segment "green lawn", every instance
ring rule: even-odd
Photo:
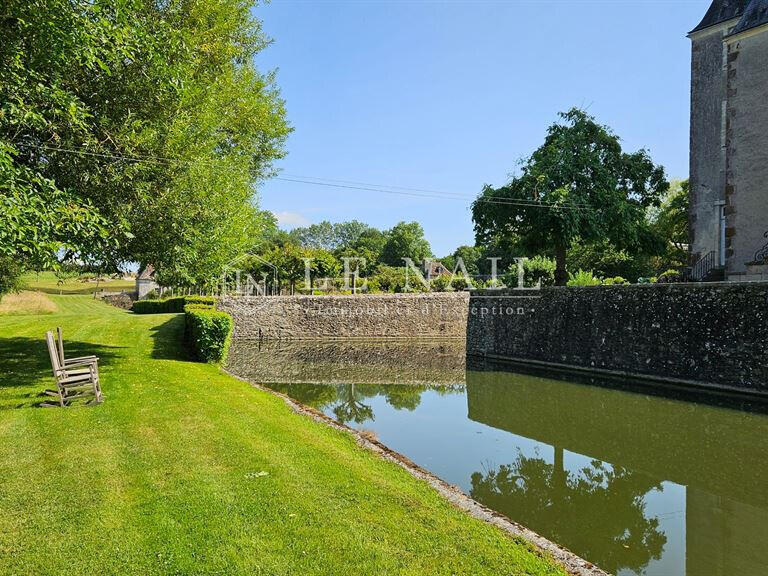
[[[84,281],[85,277],[68,278],[61,285],[53,272],[46,272],[34,273],[26,273],[22,278],[22,283],[25,289],[54,294],[91,294],[97,290],[97,282]],[[135,280],[112,279],[105,281],[98,282],[98,291],[130,291],[135,290]]]
[[[396,466],[360,448],[350,436],[292,412],[282,400],[221,373],[216,367],[188,362],[179,348],[184,318],[179,315],[133,315],[84,296],[52,296],[59,312],[40,316],[0,316],[0,574],[299,574],[495,574],[564,574],[561,569],[518,540],[455,509],[426,485]],[[62,325],[69,354],[96,353],[100,358],[105,403],[96,407],[35,408],[40,390],[53,385],[44,342],[44,330]]]

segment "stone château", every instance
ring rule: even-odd
[[[690,216],[691,252],[694,274],[708,280],[717,272],[731,280],[768,280],[768,156],[768,0],[714,0],[703,20],[689,35],[692,42],[692,66],[690,179],[691,211]]]

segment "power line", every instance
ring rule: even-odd
[[[374,192],[413,197],[446,200],[473,201],[491,204],[522,207],[543,208],[557,210],[583,210],[590,211],[595,209],[586,205],[574,203],[564,204],[558,204],[526,199],[472,197],[455,193],[397,186],[369,184],[351,181],[312,177],[296,177],[276,176],[276,180],[342,189]],[[18,143],[23,147],[40,149],[56,153],[74,154],[93,157],[140,163],[167,164],[183,162],[181,158],[177,158],[143,155],[121,155],[93,152],[87,150],[41,145]],[[214,162],[204,162],[204,164],[216,167]]]

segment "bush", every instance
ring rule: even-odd
[[[191,304],[199,304],[211,308],[215,306],[216,300],[214,297],[202,296],[187,296],[185,297],[174,297],[166,299],[156,300],[139,300],[133,303],[131,310],[135,313],[142,314],[181,313],[185,311],[185,306]]]
[[[536,257],[524,260],[524,279],[525,287],[535,287],[541,279],[541,286],[550,286],[554,285],[554,275],[556,267],[555,260],[541,256]],[[513,288],[518,287],[518,267],[516,263],[509,267],[507,273],[503,276],[503,281],[506,286]]]
[[[624,278],[620,276],[615,276],[617,277],[607,278],[603,280],[603,285],[628,285],[631,283]]]
[[[203,304],[190,304],[185,307],[186,331],[186,339],[195,358],[203,362],[214,363],[220,363],[225,361],[228,353],[232,335],[233,321],[230,315]]]
[[[215,307],[216,303],[216,298],[212,296],[198,296],[194,295],[192,296],[187,296],[185,299],[187,305],[194,304],[200,304],[205,305],[211,307]]]
[[[469,289],[469,283],[467,279],[463,276],[458,276],[451,281],[451,286],[454,290],[459,291],[465,291]]]
[[[374,282],[382,292],[392,292],[399,293],[406,292],[405,283],[406,285],[406,275],[405,268],[399,267],[392,267],[381,265],[376,274],[369,282]],[[409,292],[422,292],[427,290],[413,272],[409,272],[408,276]]]
[[[450,290],[450,278],[445,275],[440,275],[431,281],[431,290],[437,292],[445,292]]]
[[[678,270],[672,269],[668,269],[658,277],[657,282],[660,283],[676,283],[684,281],[682,275]]]
[[[594,275],[592,271],[585,271],[580,269],[574,274],[569,272],[569,281],[567,282],[567,286],[575,287],[584,286],[596,286],[601,284],[601,280]]]
[[[144,295],[144,300],[155,300],[159,298],[159,295],[155,289],[152,289]]]

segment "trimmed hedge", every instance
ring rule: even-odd
[[[205,305],[209,307],[214,307],[216,302],[216,298],[208,296],[187,296],[185,297],[175,297],[159,300],[139,300],[133,303],[131,310],[135,313],[142,314],[183,313],[186,305],[193,304]]]
[[[227,313],[215,310],[212,306],[207,306],[203,304],[190,304],[185,307],[185,315],[186,321],[185,336],[195,358],[203,362],[214,363],[223,363],[226,359],[230,344],[233,325],[232,317]]]

